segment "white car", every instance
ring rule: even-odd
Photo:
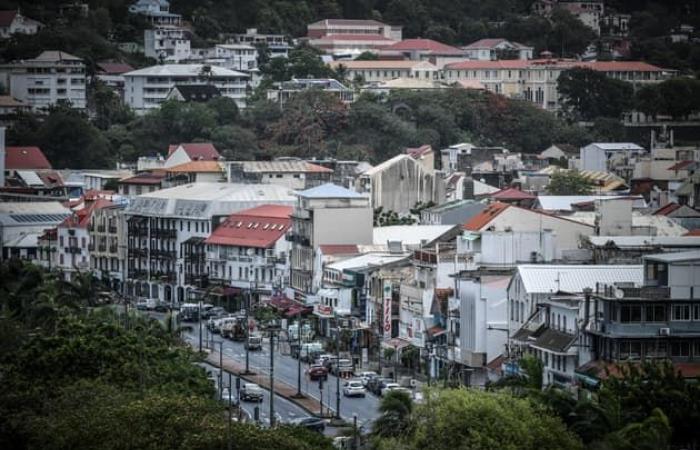
[[[390,391],[397,389],[401,387],[398,383],[387,383],[383,389],[381,390],[381,394],[379,394],[383,397],[384,396]]]
[[[367,387],[368,382],[371,378],[378,377],[377,373],[373,371],[364,371],[356,374],[357,378],[362,382],[363,386]]]
[[[366,389],[360,380],[351,380],[346,383],[343,388],[343,395],[346,397],[366,397]]]

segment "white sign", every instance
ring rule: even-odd
[[[386,340],[391,338],[392,326],[392,285],[391,281],[385,280],[383,286],[383,338]]]

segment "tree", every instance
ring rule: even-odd
[[[569,117],[575,120],[581,120],[590,121],[600,117],[620,118],[623,113],[631,108],[633,92],[631,85],[623,81],[609,78],[603,73],[586,68],[572,68],[561,73],[557,81],[558,91],[562,98],[562,106]]]
[[[550,195],[585,195],[590,193],[593,187],[593,186],[589,180],[585,178],[576,171],[565,172],[563,171],[558,171],[551,175],[550,181],[547,187],[547,190]]]
[[[413,401],[407,393],[399,391],[390,391],[383,397],[379,407],[380,416],[375,422],[373,426],[372,432],[374,436],[386,438],[391,437],[395,438],[407,436],[410,432],[413,408]]]
[[[568,11],[561,8],[555,8],[551,17],[552,26],[551,31],[547,37],[547,48],[553,52],[557,53],[562,57],[575,57],[583,53],[590,43],[598,37],[592,29],[585,25]]]
[[[376,53],[368,51],[364,51],[354,59],[357,61],[366,61],[377,60],[380,58],[379,57]]]

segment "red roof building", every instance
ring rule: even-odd
[[[216,245],[258,248],[272,248],[279,239],[283,238],[291,226],[291,215],[293,208],[289,206],[277,205],[262,205],[257,207],[246,210],[230,215],[206,240],[205,244]]]
[[[0,27],[8,27],[12,24],[16,17],[18,12],[17,10],[1,10],[0,13]]]
[[[319,246],[320,252],[324,255],[329,256],[352,255],[356,255],[360,253],[358,246],[354,244],[328,244]]]
[[[530,207],[536,198],[536,196],[516,188],[505,188],[507,189],[502,189],[489,195],[489,197],[500,202],[508,203],[523,206]]]
[[[489,223],[497,216],[507,209],[510,205],[499,202],[495,202],[486,207],[482,212],[474,216],[462,226],[465,230],[474,231],[479,231]]]
[[[113,205],[112,201],[102,198],[98,198],[97,200],[89,201],[85,200],[85,207],[81,209],[74,211],[73,215],[65,219],[62,223],[57,226],[60,228],[87,228],[94,211]]]
[[[686,161],[681,161],[676,163],[668,168],[668,170],[676,171],[685,170],[695,162],[690,160],[684,160]]]
[[[387,47],[383,50],[389,51],[410,52],[421,52],[426,54],[443,55],[449,55],[460,56],[464,54],[464,51],[458,48],[450,46],[434,40],[428,39],[406,39]]]
[[[180,148],[182,148],[192,161],[199,160],[209,160],[213,161],[221,159],[221,156],[212,143],[183,143],[178,145],[170,145],[168,151],[168,158]]]
[[[5,166],[5,170],[47,170],[52,169],[52,166],[39,147],[30,146],[25,147],[6,147]]]
[[[125,63],[119,62],[104,61],[97,63],[97,73],[103,75],[121,75],[125,73],[133,71],[135,69],[130,65]]]

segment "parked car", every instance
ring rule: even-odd
[[[389,392],[393,390],[397,390],[402,388],[401,387],[398,383],[390,382],[391,383],[386,383],[386,385],[382,388],[380,392],[380,396],[384,396]]]
[[[169,306],[167,303],[163,302],[157,302],[153,309],[157,312],[168,312],[169,310]]]
[[[322,365],[312,365],[307,369],[307,373],[311,381],[312,380],[316,380],[320,379],[327,380],[328,378],[328,370]]]
[[[244,383],[240,391],[241,399],[242,401],[263,402],[263,390],[258,385],[251,383]]]
[[[155,308],[156,304],[156,300],[154,299],[139,299],[136,304],[136,308],[139,310],[151,310]]]
[[[343,391],[343,395],[346,397],[365,397],[367,392],[365,388],[360,380],[351,380],[344,384]]]
[[[341,376],[350,374],[353,372],[353,368],[352,361],[348,359],[343,359],[341,358],[332,363],[330,372],[337,376]]]
[[[382,390],[388,383],[392,383],[394,381],[389,378],[379,377],[375,377],[368,381],[368,385],[367,387],[370,392],[377,396],[381,395]]]
[[[358,379],[362,382],[363,386],[367,387],[368,384],[371,379],[379,376],[376,372],[372,371],[361,371],[363,372],[358,372],[355,374]]]
[[[260,336],[250,336],[244,344],[244,348],[245,348],[251,351],[258,351],[262,350],[262,337]]]
[[[218,317],[222,316],[227,312],[221,307],[213,307],[210,309],[206,310],[202,312],[202,319],[206,320],[214,317]]]
[[[316,432],[323,433],[325,429],[325,420],[318,418],[309,416],[295,419],[290,422],[291,425],[303,427]]]

